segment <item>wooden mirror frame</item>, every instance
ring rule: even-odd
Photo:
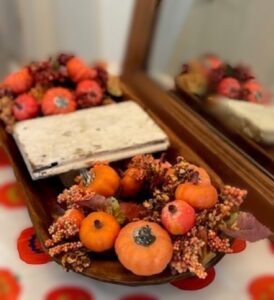
[[[195,152],[202,157],[204,161],[218,173],[226,183],[242,187],[248,190],[249,196],[243,208],[254,214],[257,218],[274,232],[274,183],[272,179],[261,171],[259,166],[253,163],[245,157],[244,153],[237,150],[221,137],[216,132],[210,124],[198,114],[193,111],[183,102],[179,102],[171,95],[155,83],[147,74],[145,69],[157,17],[159,11],[158,6],[162,0],[136,0],[131,29],[129,34],[128,45],[123,65],[122,80],[129,90],[139,98],[140,98],[147,108],[154,112],[165,123],[170,127],[178,137],[183,137],[184,142],[188,143]]]

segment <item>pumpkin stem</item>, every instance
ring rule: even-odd
[[[176,213],[177,211],[177,209],[175,205],[171,204],[168,206],[169,213],[170,212],[172,214]]]
[[[94,222],[94,225],[96,229],[101,229],[103,226],[102,222],[99,220],[97,218]]]
[[[153,234],[150,227],[147,225],[144,226],[136,229],[133,234],[134,240],[136,244],[143,246],[149,246],[153,243],[155,242],[156,238]]]
[[[54,105],[55,103],[56,107],[61,108],[66,108],[68,105],[68,100],[64,97],[60,96],[56,96],[54,99]]]
[[[92,179],[90,172],[86,169],[81,169],[80,171],[80,175],[82,178],[84,185],[87,186],[91,183]]]
[[[16,107],[17,108],[20,110],[22,110],[24,108],[22,104],[15,102],[14,103],[14,104]]]

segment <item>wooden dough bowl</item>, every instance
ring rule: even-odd
[[[28,208],[29,214],[38,237],[43,245],[49,236],[47,230],[52,221],[55,210],[56,197],[64,188],[59,177],[57,176],[36,181],[32,181],[18,149],[12,137],[5,132],[3,124],[1,124],[0,131],[0,142],[6,151],[10,158],[13,166],[16,177],[21,187],[25,194],[26,203]],[[147,285],[164,283],[183,278],[187,278],[193,275],[189,272],[173,276],[168,268],[160,274],[149,277],[143,277],[137,276],[126,270],[119,262],[117,258],[114,254],[108,254],[104,255],[95,255],[92,259],[92,265],[81,274],[94,279],[111,283],[136,286],[137,285]],[[158,124],[159,126],[163,128],[170,138],[171,146],[167,152],[167,159],[174,162],[177,156],[181,155],[191,162],[204,167],[209,171],[213,182],[217,188],[221,188],[222,182],[216,173],[206,165],[206,163],[181,139],[153,113],[147,110],[147,111]],[[219,254],[207,264],[207,268],[214,266],[223,256],[223,254]],[[134,95],[127,95],[127,98],[133,99]],[[58,259],[55,262],[60,263]]]

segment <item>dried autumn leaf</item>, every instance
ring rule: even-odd
[[[230,236],[234,238],[237,238],[251,242],[256,242],[256,241],[270,237],[273,233],[271,232],[269,228],[259,222],[252,214],[245,212],[240,212],[234,224],[229,228],[224,230],[225,233]],[[231,229],[231,227],[235,227],[238,229]]]
[[[94,193],[95,194],[91,194],[89,198],[85,199],[86,200],[77,201],[77,205],[81,207],[86,207],[91,209],[92,210],[101,210],[105,211],[107,207],[108,200],[105,197]]]

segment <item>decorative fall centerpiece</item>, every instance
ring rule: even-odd
[[[247,191],[229,186],[217,187],[213,186],[209,175],[205,169],[194,165],[179,157],[175,163],[171,164],[162,158],[157,159],[150,155],[138,155],[126,162],[121,162],[113,166],[103,162],[94,163],[91,169],[82,173],[75,178],[75,184],[61,193],[57,199],[57,210],[59,214],[48,229],[49,237],[45,244],[50,255],[59,259],[65,269],[80,272],[91,265],[93,255],[101,255],[105,252],[120,261],[123,267],[138,276],[149,276],[161,273],[168,267],[173,274],[191,272],[201,278],[206,278],[206,265],[219,253],[230,253],[233,237],[240,237],[247,240],[253,241],[270,236],[271,232],[251,215],[240,211],[240,206],[247,195]]]
[[[270,93],[255,77],[255,76],[249,67],[241,64],[234,66],[223,61],[217,56],[206,54],[183,65],[182,71],[176,76],[175,81],[177,88],[192,95],[205,99],[215,97],[220,97],[245,101],[252,103],[263,104],[269,104],[271,97]]]
[[[123,92],[118,78],[109,74],[103,64],[95,64],[91,66],[75,55],[65,54],[63,53],[43,61],[32,62],[21,69],[7,76],[0,84],[0,118],[6,126],[7,131],[11,133],[15,122],[21,121],[34,118],[41,116],[70,113],[78,109],[88,108],[100,105],[113,103],[123,95]]]

